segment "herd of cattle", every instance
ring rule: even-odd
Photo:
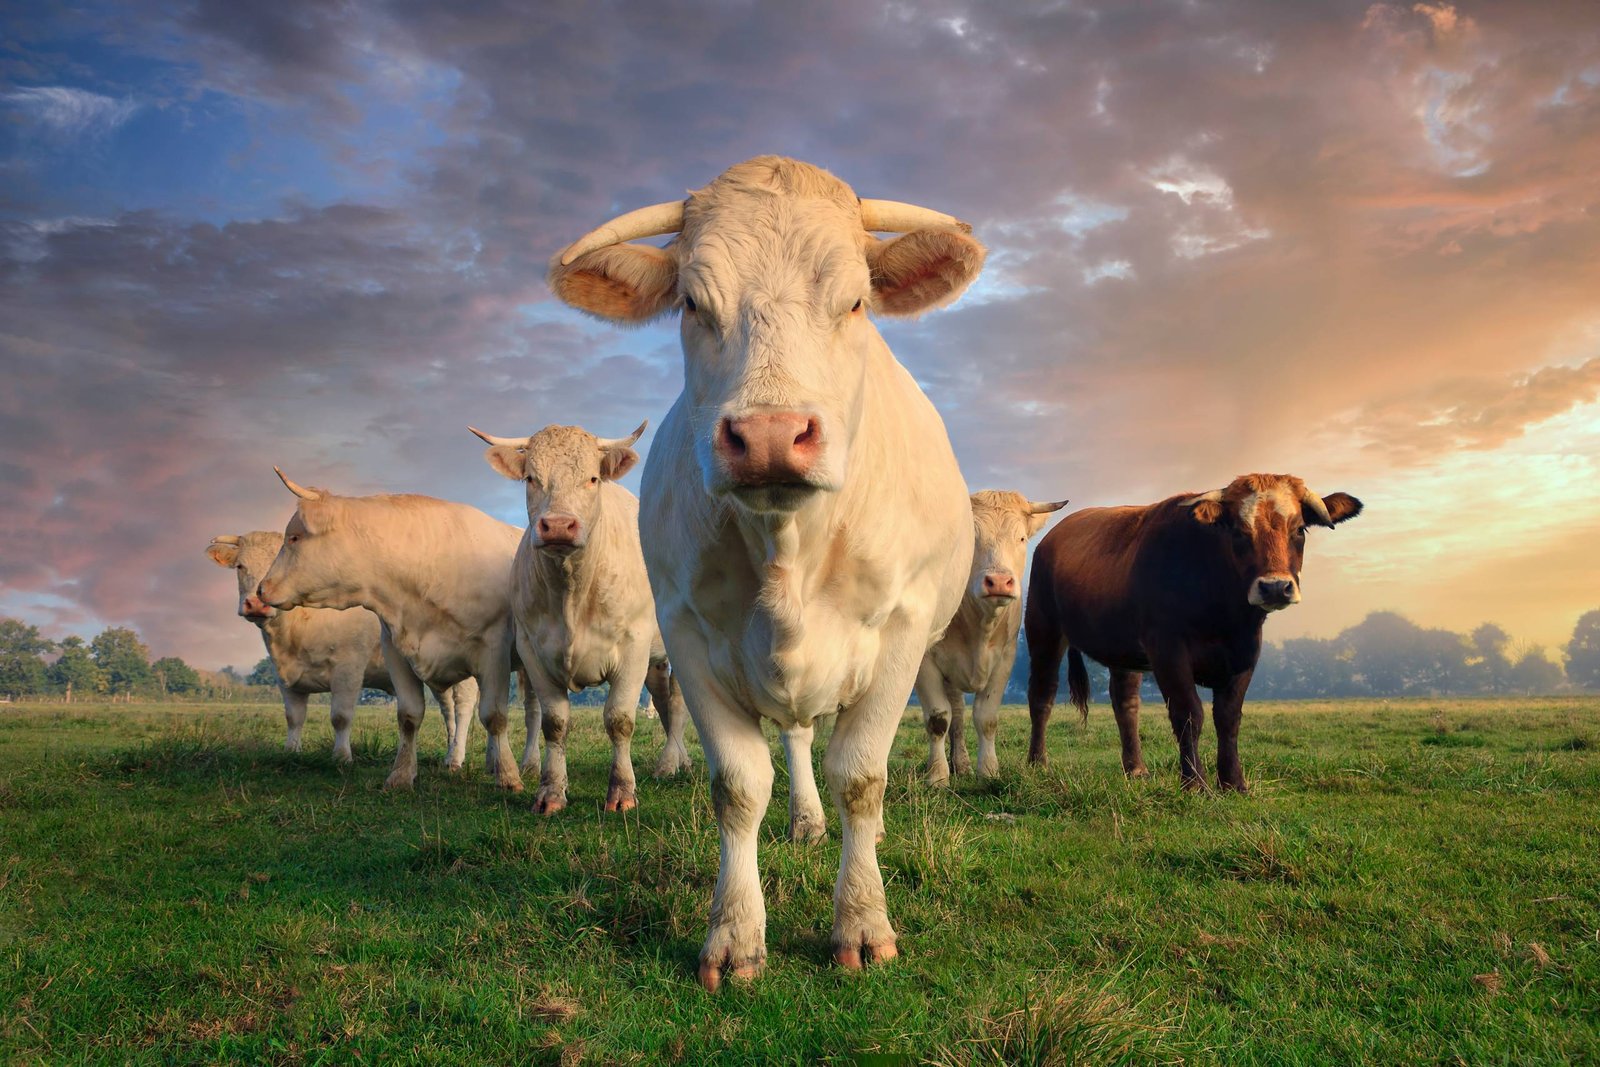
[[[891,745],[914,687],[929,741],[928,783],[970,770],[960,713],[972,692],[978,775],[997,774],[996,718],[1022,628],[1030,648],[1031,760],[1039,763],[1064,655],[1072,703],[1087,712],[1086,655],[1107,666],[1126,773],[1145,774],[1137,727],[1141,671],[1154,671],[1179,744],[1183,785],[1202,788],[1200,685],[1214,690],[1218,785],[1244,790],[1236,736],[1267,613],[1295,603],[1307,527],[1336,525],[1360,513],[1361,503],[1343,492],[1320,497],[1294,476],[1246,475],[1219,490],[1138,507],[1086,509],[1066,516],[1039,544],[1025,614],[1020,589],[1028,542],[1063,505],[992,490],[969,495],[939,414],[878,334],[868,314],[916,315],[954,300],[977,275],[986,254],[965,223],[920,206],[863,199],[826,171],[789,159],[765,156],[737,165],[685,200],[628,212],[579,239],[551,261],[549,284],[567,305],[615,323],[679,314],[685,385],[657,432],[636,498],[616,483],[640,460],[633,448],[646,426],[615,440],[563,425],[509,438],[480,433],[491,469],[525,487],[528,524],[522,531],[466,505],[417,495],[340,496],[280,477],[299,503],[284,532],[215,537],[207,554],[238,573],[240,615],[258,624],[279,674],[291,748],[298,748],[309,693],[331,692],[335,758],[349,761],[352,709],[364,685],[396,695],[400,741],[388,787],[413,784],[426,686],[444,710],[450,769],[464,765],[473,707],[488,733],[486,770],[509,790],[538,770],[537,810],[552,814],[567,804],[568,693],[608,683],[603,722],[614,751],[605,810],[636,806],[631,745],[640,686],[648,687],[666,736],[654,773],[668,776],[690,766],[683,732],[692,717],[706,755],[720,840],[720,867],[698,976],[706,987],[759,973],[765,960],[765,908],[757,864],[757,834],[775,779],[762,719],[776,723],[791,771],[790,834],[801,840],[826,832],[810,751],[817,719],[837,716],[822,763],[843,836],[831,943],[837,962],[851,968],[898,954],[876,855]],[[518,670],[527,730],[522,759],[514,759],[507,733],[510,671]],[[674,233],[666,248],[631,242]]]

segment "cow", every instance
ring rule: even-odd
[[[468,427],[488,445],[484,458],[496,473],[525,485],[528,524],[519,543],[511,571],[513,616],[517,651],[530,676],[540,706],[545,750],[535,810],[548,815],[565,808],[567,800],[566,738],[570,713],[568,693],[609,682],[603,720],[614,754],[604,810],[630,810],[637,804],[630,748],[641,684],[648,684],[667,737],[654,773],[662,778],[691,766],[683,735],[688,713],[669,668],[657,623],[640,542],[637,498],[617,483],[640,459],[632,447],[647,426],[643,423],[629,438],[601,439],[579,427],[551,425],[527,437],[499,437]]]
[[[273,531],[255,531],[241,535],[217,535],[208,544],[206,553],[217,565],[236,571],[238,586],[238,615],[257,626],[277,675],[287,726],[285,749],[299,752],[309,695],[331,693],[330,717],[334,732],[333,754],[336,761],[349,764],[354,759],[349,738],[355,709],[363,687],[394,693],[383,654],[380,620],[370,612],[358,609],[344,611],[313,608],[280,611],[263,603],[256,595],[256,587],[282,546],[283,534]],[[451,741],[457,730],[467,731],[477,700],[476,684],[468,679],[451,688],[434,690],[446,727],[447,749],[454,751]]]
[[[1051,514],[1069,502],[1033,503],[1017,492],[988,490],[971,495],[975,535],[970,575],[962,601],[943,638],[925,654],[915,684],[929,745],[926,779],[931,786],[948,785],[952,767],[957,774],[967,774],[970,765],[961,722],[966,693],[974,694],[972,721],[978,740],[978,776],[995,777],[999,772],[995,743],[999,710],[1015,656],[1021,623],[1020,581],[1026,564],[1027,541],[1041,530]],[[947,731],[950,751],[948,762],[944,751]]]
[[[1259,656],[1266,616],[1301,601],[1299,577],[1308,527],[1333,527],[1360,514],[1362,502],[1343,492],[1321,497],[1290,475],[1252,474],[1238,477],[1221,490],[1174,496],[1153,505],[1085,509],[1065,517],[1039,544],[1024,619],[1031,661],[1028,697],[1032,727],[1029,762],[1045,763],[1045,731],[1057,691],[1059,667],[1066,652],[1071,702],[1086,716],[1089,697],[1084,655],[1110,668],[1110,697],[1121,740],[1123,770],[1132,778],[1146,775],[1138,732],[1142,671],[1154,671],[1179,748],[1181,781],[1185,789],[1205,789],[1206,778],[1197,747],[1205,712],[1196,685],[1212,688],[1219,787],[1244,792],[1247,786],[1236,747],[1244,698]]]
[[[423,717],[422,684],[442,689],[472,678],[479,688],[479,717],[489,734],[485,768],[505,790],[520,791],[523,783],[508,743],[506,707],[513,648],[510,612],[510,567],[523,531],[469,506],[420,495],[339,496],[322,489],[302,487],[274,468],[300,503],[286,526],[282,548],[256,590],[258,598],[271,607],[367,608],[378,616],[389,636],[383,651],[396,692],[400,743],[385,789],[412,788],[416,774],[416,734]],[[460,729],[452,739],[451,766],[461,766],[467,733]],[[523,685],[524,702],[534,699],[530,687]]]
[[[766,919],[757,859],[758,830],[775,777],[761,719],[778,723],[795,769],[809,772],[811,759],[793,759],[819,717],[838,713],[822,764],[843,828],[831,940],[835,961],[850,969],[898,955],[876,854],[891,746],[923,655],[942,633],[962,598],[974,530],[967,491],[940,416],[881,338],[868,314],[915,315],[954,300],[977,275],[986,252],[957,218],[914,205],[859,199],[845,182],[810,164],[762,156],[733,167],[685,200],[632,211],[589,233],[553,257],[548,280],[559,299],[603,319],[630,324],[678,314],[685,381],[644,464],[640,513],[647,567],[666,648],[706,752],[720,841],[720,866],[698,978],[710,990],[729,976],[752,979],[764,968]],[[679,235],[664,249],[627,242],[669,232]]]

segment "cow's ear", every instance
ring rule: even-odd
[[[521,481],[525,476],[525,462],[526,450],[515,446],[505,445],[495,445],[488,448],[484,455],[489,466],[504,477],[516,481]]]
[[[297,510],[297,514],[307,533],[313,535],[325,534],[334,528],[337,504],[331,497],[325,495],[319,498],[301,500]]]
[[[870,270],[874,309],[891,316],[914,316],[949,303],[958,297],[977,276],[983,265],[986,253],[983,245],[969,235],[953,230],[928,229],[913,231],[887,241],[869,237],[866,254]]]
[[[1359,515],[1363,509],[1363,505],[1361,501],[1348,494],[1341,492],[1337,492],[1322,498],[1331,522],[1335,525]]]
[[[1222,519],[1224,512],[1221,489],[1196,496],[1183,501],[1183,506],[1188,507],[1194,519],[1202,524],[1211,525]]]
[[[230,569],[236,566],[240,551],[240,546],[236,538],[224,537],[213,538],[206,550],[206,554],[219,566]]]
[[[677,263],[670,251],[644,245],[625,243],[600,248],[582,255],[567,265],[562,265],[558,254],[551,262],[548,274],[549,286],[561,300],[579,310],[608,321],[625,324],[644,324],[677,305]]]
[[[622,447],[603,450],[601,458],[600,469],[602,479],[613,481],[621,478],[636,465],[640,457],[632,448]]]

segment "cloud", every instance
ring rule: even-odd
[[[118,99],[82,89],[59,86],[15,88],[0,94],[0,100],[40,134],[59,141],[90,140],[107,136],[123,125],[138,109],[138,103],[130,99]]]

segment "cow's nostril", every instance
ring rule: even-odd
[[[794,438],[794,445],[801,447],[813,445],[818,442],[819,434],[818,420],[814,418],[809,418],[803,430]]]
[[[748,448],[747,443],[734,427],[732,420],[724,418],[720,424],[722,449],[735,458],[743,457],[747,452]]]

